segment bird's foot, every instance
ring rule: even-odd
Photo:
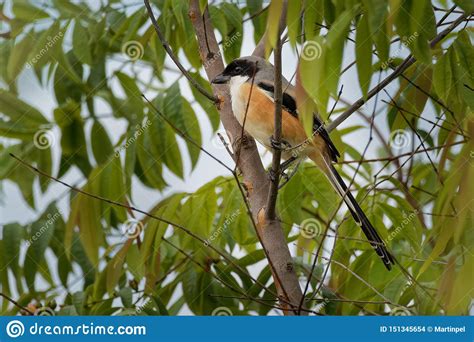
[[[285,180],[280,184],[279,185],[279,189],[283,188],[291,179],[296,173],[301,162],[301,160],[299,160],[294,169],[288,174],[284,172],[284,170],[281,171],[282,177]]]
[[[270,139],[270,144],[274,150],[278,150],[283,151],[289,148],[291,148],[291,144],[284,140],[279,141],[275,140],[273,136],[271,136]]]
[[[268,176],[271,182],[276,182],[278,178],[278,176],[276,172],[271,168],[270,169],[268,173]]]

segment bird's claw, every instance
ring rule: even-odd
[[[275,182],[277,180],[277,176],[274,170],[272,169],[270,169],[268,175],[269,175],[269,179],[273,182]]]
[[[291,148],[291,146],[288,142],[284,140],[278,141],[272,136],[270,138],[270,143],[273,149],[282,151],[287,149],[290,148]]]

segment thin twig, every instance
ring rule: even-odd
[[[34,315],[35,313],[28,309],[28,308],[21,305],[16,301],[3,293],[0,292],[0,296],[4,298],[18,308],[27,312],[31,315]]]
[[[388,161],[390,162],[407,156],[411,156],[414,154],[425,153],[425,151],[429,151],[438,150],[444,148],[466,143],[467,141],[468,140],[463,140],[458,142],[447,144],[442,145],[428,148],[425,150],[412,152],[408,152],[394,156],[390,157],[386,157],[369,159],[365,159],[361,162],[366,163]],[[358,163],[361,161],[357,160],[351,160],[347,161],[341,161],[335,162],[338,164],[347,164]]]
[[[400,76],[400,74],[407,70],[410,66],[416,62],[416,58],[412,55],[409,55],[394,71],[381,82],[368,92],[366,100],[362,97],[351,105],[345,112],[340,115],[332,122],[327,126],[327,131],[330,132],[338,126],[369,100],[383,89],[394,80]],[[433,48],[452,31],[467,18],[470,14],[465,13],[460,16],[448,27],[437,35],[430,43],[430,47]]]
[[[164,48],[170,57],[179,69],[183,74],[196,89],[207,98],[211,101],[215,103],[219,103],[218,98],[211,94],[198,83],[189,73],[183,66],[177,57],[174,53],[169,45],[158,24],[153,13],[153,11],[150,5],[149,0],[144,0],[145,5],[147,9],[149,16],[157,34]]]
[[[104,197],[90,193],[81,189],[74,187],[67,183],[38,169],[38,168],[28,163],[11,153],[9,155],[28,168],[42,176],[54,181],[65,186],[74,191],[95,199],[114,205],[133,211],[140,213],[148,217],[162,222],[177,228],[193,238],[199,241],[204,245],[210,248],[221,256],[232,265],[244,273],[249,275],[250,278],[264,289],[275,295],[270,289],[253,277],[242,267],[236,263],[229,257],[211,244],[187,228],[162,217],[157,216],[148,212],[129,205],[114,201]]]
[[[187,134],[180,129],[167,117],[150,101],[148,99],[143,93],[142,96],[147,102],[150,106],[160,117],[164,119],[167,124],[179,135],[185,140],[189,142],[218,163],[228,170],[228,171],[232,172],[234,171],[223,162],[205,149],[195,141]]]

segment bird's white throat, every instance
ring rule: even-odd
[[[245,99],[241,96],[240,92],[240,88],[248,79],[248,77],[242,76],[233,76],[229,83],[230,92],[232,103],[232,109],[235,116],[238,121],[242,125],[244,118],[246,107],[246,103]]]

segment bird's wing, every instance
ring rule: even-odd
[[[337,149],[334,144],[331,140],[329,135],[324,126],[321,119],[316,115],[314,115],[313,132],[317,132],[326,143],[328,147],[331,159],[335,162],[340,155]],[[283,91],[282,106],[284,110],[285,110],[298,119],[298,114],[296,101],[293,92],[293,88],[291,85],[286,88],[288,89],[283,88],[284,92]],[[262,81],[257,82],[257,86],[267,93],[274,100],[274,86],[270,82]]]

